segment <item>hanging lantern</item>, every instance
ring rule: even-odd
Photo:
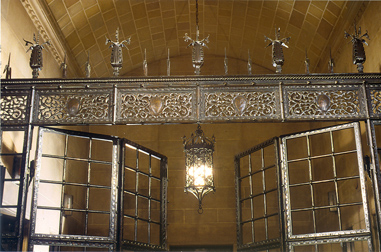
[[[213,156],[215,139],[214,136],[211,138],[205,137],[204,133],[201,129],[200,125],[198,125],[197,129],[193,135],[193,132],[191,136],[188,140],[184,135],[183,142],[185,155],[186,171],[186,182],[185,186],[184,191],[192,193],[199,201],[199,208],[198,212],[202,214],[202,200],[205,195],[212,191],[215,191],[214,183],[213,160]]]

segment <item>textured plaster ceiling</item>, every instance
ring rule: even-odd
[[[253,63],[273,71],[271,60],[271,47],[265,48],[264,35],[274,39],[275,27],[281,27],[281,38],[291,36],[288,50],[284,48],[285,61],[282,73],[304,73],[305,49],[310,60],[310,68],[312,72],[322,69],[326,70],[329,49],[338,38],[342,39],[345,30],[355,17],[357,9],[361,4],[357,1],[287,1],[267,0],[263,1],[199,0],[199,13],[200,35],[202,39],[210,34],[209,49],[204,49],[205,57],[218,56],[224,56],[226,47],[227,57],[247,61],[249,49]],[[62,0],[44,0],[63,35],[79,66],[83,69],[87,60],[87,51],[90,51],[90,61],[92,68],[92,77],[112,77],[112,69],[110,65],[110,56],[111,50],[105,44],[106,37],[115,41],[115,30],[120,27],[120,40],[126,39],[131,36],[131,43],[123,53],[124,59],[121,75],[142,67],[145,48],[147,52],[147,60],[148,64],[167,58],[168,47],[172,58],[191,54],[191,50],[186,48],[187,44],[183,39],[185,32],[195,39],[196,17],[196,4],[195,0]],[[187,64],[191,75],[193,71],[191,64]],[[223,62],[220,69],[223,75]]]

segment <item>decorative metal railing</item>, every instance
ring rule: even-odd
[[[206,76],[134,78],[94,79],[22,79],[2,80],[0,117],[3,125],[15,125],[110,124],[180,123],[235,122],[275,121],[279,122],[299,120],[358,120],[367,118],[378,119],[381,114],[381,73],[370,74],[328,74],[243,76],[221,77]]]

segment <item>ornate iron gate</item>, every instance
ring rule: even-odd
[[[31,227],[29,249],[41,251],[45,250],[64,251],[71,247],[86,251],[86,249],[94,250],[141,249],[147,250],[152,249],[157,250],[165,249],[166,243],[166,198],[167,176],[166,157],[127,140],[109,136],[49,128],[40,128],[39,132],[32,206]],[[126,150],[127,145],[136,152],[132,157],[128,156]],[[133,202],[126,200],[126,193],[131,193],[137,201]],[[131,230],[125,218],[131,219],[135,222]],[[136,166],[128,166],[126,162],[132,158]],[[142,230],[147,230],[146,239],[141,239]],[[142,152],[146,156],[147,166],[143,164]],[[148,218],[143,218],[142,213],[148,211]],[[154,225],[159,228],[159,232],[152,231]],[[148,183],[143,183],[141,177],[146,177]],[[143,199],[147,201],[148,208],[144,207]],[[130,208],[134,209],[134,213],[126,213]],[[126,170],[133,171],[133,175],[127,174]],[[158,164],[151,160],[154,158],[158,160]],[[146,223],[145,227],[141,225],[140,221]],[[134,192],[128,190],[135,187]],[[143,172],[145,167],[148,172]],[[154,215],[152,209],[156,210]],[[154,179],[158,184],[153,183]]]
[[[7,226],[7,228],[3,228],[1,234],[1,239],[2,249],[7,250],[14,250],[21,251],[24,233],[26,204],[27,194],[30,178],[28,171],[29,161],[29,153],[31,137],[31,127],[15,127],[3,127],[1,130],[1,144],[0,155],[1,159],[0,164],[0,183],[1,188],[0,193],[0,214],[3,227]],[[5,145],[5,141],[8,141],[12,146]]]
[[[280,186],[281,181],[278,152],[278,138],[273,138],[250,149],[242,153],[238,154],[235,158],[236,180],[237,218],[237,242],[239,250],[251,249],[262,250],[276,248],[283,249],[283,229],[282,201]]]
[[[236,156],[237,221],[238,250],[253,249],[258,251],[274,249],[280,251],[316,251],[352,249],[363,251],[368,250],[373,252],[372,234],[365,178],[359,123],[351,123],[328,128],[284,136],[270,140]],[[276,221],[269,221],[274,215],[279,222],[278,231],[269,232],[270,222],[275,226]],[[269,194],[273,191],[278,192],[270,203]],[[273,214],[269,212],[269,206],[278,207]],[[268,187],[269,181],[278,181],[272,188]],[[267,179],[272,169],[273,179]],[[261,180],[254,177],[258,175]],[[278,155],[278,145],[280,150]]]
[[[370,223],[366,189],[359,123],[352,123],[298,134],[281,137],[281,153],[286,223],[286,240],[287,248],[291,251],[305,250],[320,251],[328,248],[337,249],[352,247],[361,251],[373,251],[372,247]]]

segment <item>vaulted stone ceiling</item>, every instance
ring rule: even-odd
[[[247,61],[249,49],[253,63],[273,71],[271,60],[271,47],[265,48],[264,34],[273,39],[276,26],[281,28],[281,38],[291,36],[288,50],[284,48],[285,62],[282,73],[304,73],[305,49],[310,60],[310,68],[312,72],[326,72],[330,47],[334,57],[337,48],[344,38],[344,29],[353,34],[352,23],[364,3],[357,1],[325,1],[235,0],[199,0],[199,13],[200,35],[202,39],[210,34],[209,48],[204,50],[206,57],[219,57],[223,60],[226,51],[229,59]],[[141,69],[146,48],[148,65],[167,58],[167,49],[170,49],[170,57],[174,59],[189,56],[189,62],[178,61],[189,67],[189,74],[194,74],[191,62],[191,52],[183,38],[185,32],[195,39],[196,23],[196,0],[191,0],[68,0],[43,0],[50,17],[57,25],[68,47],[78,64],[79,70],[83,74],[88,52],[90,52],[90,61],[92,68],[92,77],[112,77],[110,62],[111,49],[105,45],[106,37],[115,41],[115,30],[120,27],[120,40],[131,37],[131,43],[123,53],[124,59],[121,75],[127,75],[137,69]],[[221,61],[221,70],[218,74],[224,74],[223,61]]]

